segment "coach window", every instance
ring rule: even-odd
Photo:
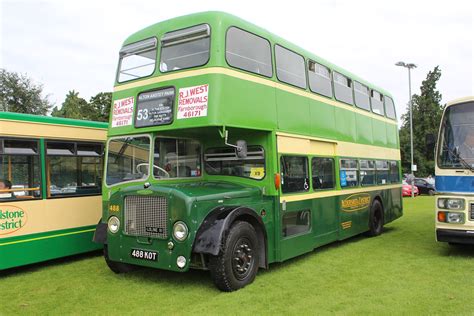
[[[333,72],[334,88],[335,96],[337,100],[350,104],[354,104],[352,88],[352,80],[345,76],[337,72]]]
[[[306,87],[306,78],[305,63],[304,58],[300,55],[293,52],[281,46],[277,45],[275,47],[276,69],[278,79],[283,82],[305,89]]]
[[[263,38],[235,27],[231,27],[227,32],[226,37],[226,59],[229,65],[237,68],[268,77],[273,76],[271,54],[271,47],[269,41]]]
[[[356,81],[354,81],[354,89],[355,103],[357,107],[370,111],[369,91],[368,87]]]
[[[391,161],[389,162],[390,174],[390,182],[393,183],[399,183],[400,181],[400,176],[399,172],[398,163],[397,161]]]
[[[12,139],[6,138],[0,138],[0,178],[3,183],[0,193],[0,202],[22,199],[31,199],[40,197],[40,170],[39,145],[37,140]]]
[[[48,197],[60,197],[101,194],[102,159],[103,147],[101,143],[83,143],[52,141],[47,141],[46,146],[47,181]]]
[[[375,161],[371,160],[361,160],[359,161],[360,165],[360,177],[361,185],[364,186],[370,186],[375,184]]]
[[[358,186],[359,182],[358,177],[358,165],[357,160],[353,159],[341,159],[340,162],[340,184],[342,188],[349,187],[353,187]]]
[[[330,158],[314,157],[311,164],[312,170],[312,176],[313,190],[331,189],[335,187],[334,161],[334,159]]]
[[[332,97],[333,93],[331,79],[331,74],[330,69],[320,64],[313,61],[309,60],[308,65],[308,70],[309,86],[312,92],[314,92],[328,97]]]
[[[201,66],[207,63],[209,59],[210,41],[210,36],[211,30],[208,24],[199,25],[179,30],[166,33],[161,39],[161,50],[160,71],[164,73],[165,72]]]
[[[378,92],[375,90],[371,90],[371,100],[372,112],[380,115],[384,116],[385,113],[384,112],[383,95]]]
[[[308,161],[307,157],[293,156],[282,156],[281,159],[280,169],[281,173],[281,187],[283,193],[300,192],[307,191],[309,190]]]
[[[389,183],[389,169],[388,162],[386,161],[376,161],[376,174],[377,184],[385,184]]]
[[[385,103],[385,110],[387,117],[391,118],[392,119],[396,119],[396,114],[393,100],[392,99],[392,98],[386,96],[384,97]]]

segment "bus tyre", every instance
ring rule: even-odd
[[[435,194],[435,191],[430,189],[428,192],[429,195],[432,196]]]
[[[371,237],[377,236],[381,234],[383,230],[384,221],[383,214],[383,210],[382,205],[378,200],[374,200],[374,201],[370,210],[369,221],[369,229],[367,233],[368,236]]]
[[[104,244],[103,252],[104,256],[104,258],[108,267],[114,272],[118,274],[121,273],[127,273],[136,270],[136,266],[135,266],[128,264],[112,261],[109,259],[108,252],[108,248],[107,244]]]
[[[257,273],[259,265],[259,253],[257,235],[252,225],[246,222],[238,221],[231,226],[226,238],[223,242],[220,255],[210,257],[209,265],[211,276],[215,284],[220,290],[228,292],[237,290],[253,282]]]

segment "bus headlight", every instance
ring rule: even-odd
[[[188,229],[185,223],[181,221],[179,221],[175,223],[173,227],[173,234],[174,238],[178,241],[183,241],[187,238],[188,234]]]
[[[464,199],[454,198],[439,198],[437,204],[440,209],[460,210],[464,210],[465,205],[465,201]]]
[[[108,228],[110,232],[115,234],[116,233],[119,231],[120,225],[120,220],[115,216],[111,216],[108,221]]]
[[[453,212],[449,212],[447,215],[447,222],[450,223],[456,223],[460,224],[464,223],[464,214],[462,213]]]

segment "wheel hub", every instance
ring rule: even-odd
[[[248,275],[252,269],[254,262],[253,251],[251,243],[245,238],[240,238],[237,242],[234,248],[232,259],[232,269],[237,279],[241,280],[248,276]]]

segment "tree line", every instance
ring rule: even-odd
[[[50,115],[54,117],[61,117],[88,120],[108,122],[109,115],[112,99],[112,92],[101,92],[91,97],[89,101],[79,96],[79,92],[72,90],[66,95],[65,100],[60,107],[53,105],[47,96],[43,96],[43,85],[35,82],[26,75],[14,72],[10,72],[4,69],[0,69],[0,111],[4,111],[40,115]]]
[[[0,69],[0,111],[6,111],[51,116],[108,122],[112,100],[112,92],[101,92],[94,96],[88,101],[80,97],[78,92],[74,90],[69,91],[61,107],[55,106],[48,100],[48,96],[43,97],[43,85],[35,83],[25,75]],[[434,173],[434,153],[426,142],[426,134],[438,134],[439,124],[444,107],[441,103],[442,94],[437,90],[437,83],[441,76],[441,71],[437,65],[433,70],[429,72],[420,87],[420,94],[414,94],[412,97],[414,157],[414,161],[418,169],[415,175],[423,177]],[[404,173],[410,173],[410,136],[409,113],[409,103],[405,114],[401,116],[402,125],[399,132],[402,168]]]

